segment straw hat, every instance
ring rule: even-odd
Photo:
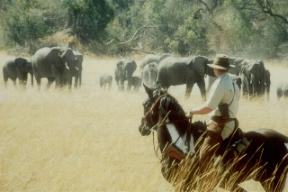
[[[209,67],[222,70],[227,70],[232,67],[234,67],[234,65],[230,65],[229,59],[228,56],[224,55],[218,55],[214,61],[213,64],[208,64]]]

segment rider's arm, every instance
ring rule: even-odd
[[[224,87],[219,83],[221,82],[217,82],[217,84],[212,87],[210,93],[211,93],[207,101],[204,105],[204,106],[191,110],[190,114],[192,115],[197,114],[201,114],[199,115],[206,114],[207,114],[211,112],[215,109],[217,108],[221,101],[224,95]]]
[[[214,110],[209,107],[205,106],[191,110],[190,114],[194,115],[195,114],[207,114],[211,112],[212,111]]]

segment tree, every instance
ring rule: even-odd
[[[107,24],[110,22],[113,17],[113,11],[109,4],[104,0],[96,0],[98,1],[90,0],[64,0],[63,4],[67,7],[68,13],[68,25],[71,29],[73,34],[77,36],[78,38],[84,42],[87,42],[94,39],[101,40],[102,36]]]

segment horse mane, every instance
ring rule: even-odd
[[[161,96],[159,103],[159,115],[160,119],[165,118],[163,117],[167,116],[168,121],[173,122],[179,129],[181,135],[184,134],[188,127],[190,127],[190,123],[188,118],[186,117],[185,112],[182,107],[174,97],[167,93],[160,95],[160,98]]]

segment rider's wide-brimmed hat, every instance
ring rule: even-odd
[[[227,70],[232,67],[233,69],[234,65],[230,65],[229,57],[225,55],[218,55],[214,61],[213,64],[208,64],[209,67],[222,70]]]

